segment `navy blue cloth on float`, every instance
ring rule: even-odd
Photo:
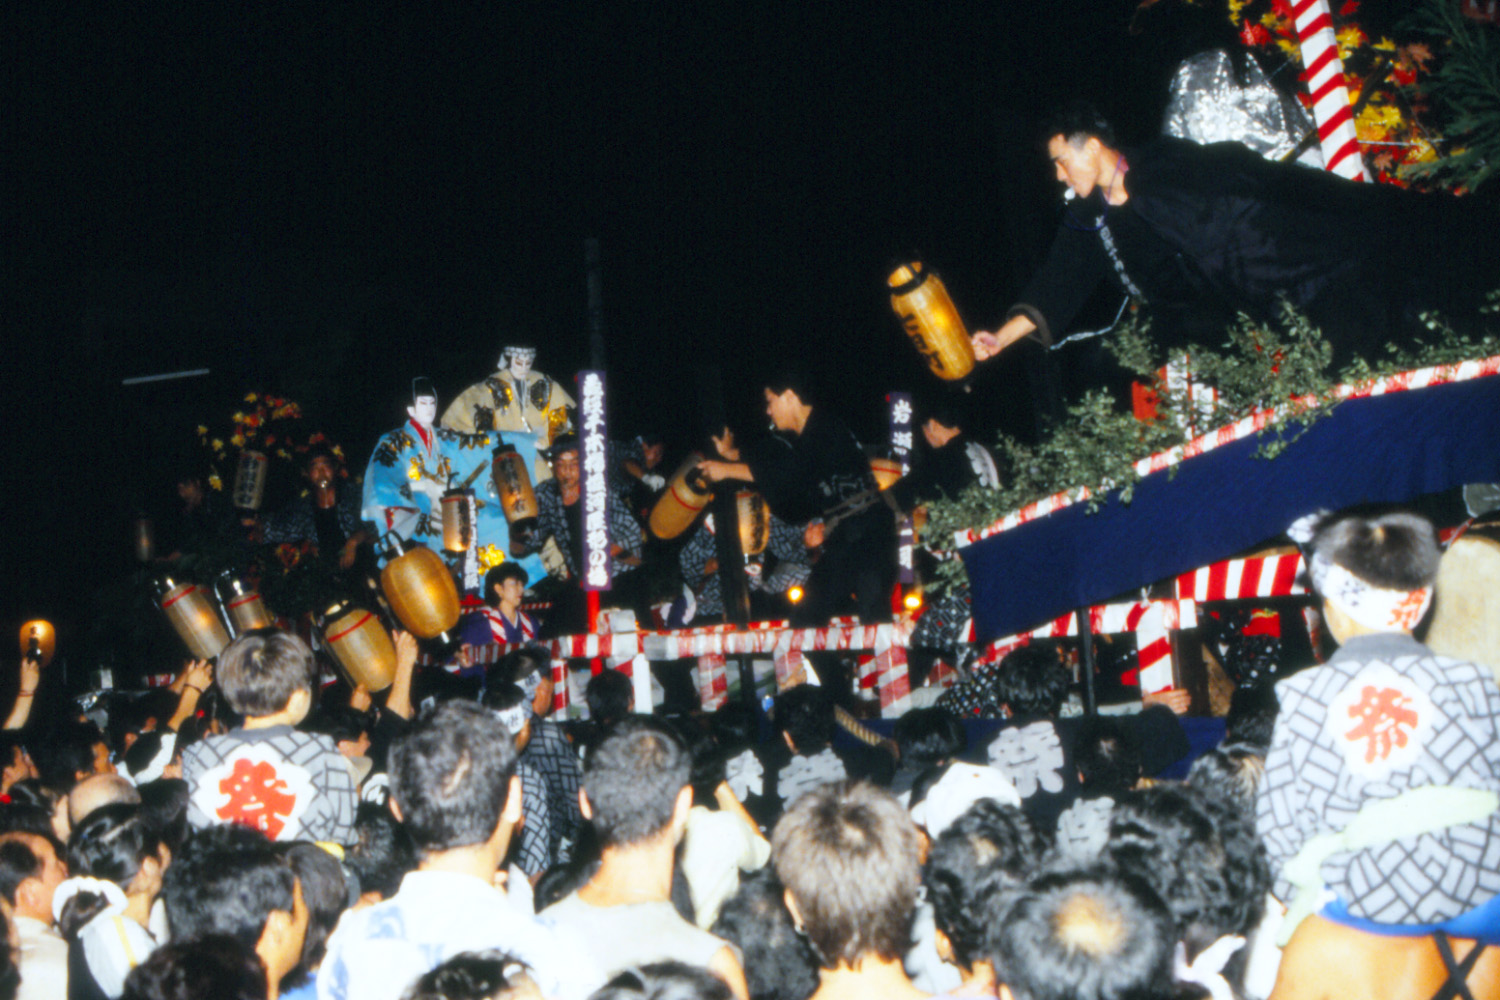
[[[1322,507],[1333,510],[1368,502],[1401,503],[1471,482],[1500,482],[1500,376],[1489,377],[1343,402],[1272,460],[1254,457],[1263,439],[1254,435],[1178,464],[1175,478],[1162,471],[1139,481],[1130,505],[1111,500],[1095,514],[1079,503],[961,549],[971,585],[976,638],[983,643],[1032,628],[1082,606],[1095,604],[1235,555],[1281,535],[1294,518]]]

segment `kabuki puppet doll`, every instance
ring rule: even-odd
[[[446,409],[440,422],[444,429],[466,434],[500,431],[531,435],[535,438],[537,448],[546,449],[557,436],[573,429],[574,400],[560,384],[545,374],[532,370],[537,350],[532,346],[512,345],[504,347],[496,371],[482,381],[468,387]],[[552,474],[545,462],[532,464],[534,480],[539,481]]]
[[[441,498],[449,487],[454,469],[449,445],[442,440],[435,427],[438,399],[432,381],[424,376],[412,380],[412,403],[407,408],[408,422],[382,436],[372,454],[364,476],[362,517],[373,523],[381,536],[393,532],[400,540],[422,543],[438,552],[442,550]]]

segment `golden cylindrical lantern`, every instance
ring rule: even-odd
[[[396,654],[391,638],[377,616],[372,612],[347,604],[337,604],[327,612],[322,629],[325,641],[353,685],[363,684],[372,693],[381,691],[390,686],[394,677]]]
[[[269,459],[265,453],[253,450],[246,450],[241,452],[237,465],[232,497],[234,505],[238,508],[252,511],[259,510],[263,501],[269,470]]]
[[[511,445],[503,445],[495,451],[492,461],[492,479],[507,521],[512,525],[538,517],[538,508],[529,474],[523,457]]]
[[[25,623],[20,630],[20,647],[22,658],[35,659],[40,667],[45,667],[52,661],[55,651],[55,630],[51,623],[44,620],[33,620]]]
[[[275,626],[275,620],[266,607],[259,593],[246,587],[240,580],[226,575],[218,580],[215,587],[217,597],[237,637],[253,630]]]
[[[132,540],[135,557],[139,562],[150,563],[154,556],[154,526],[152,520],[148,517],[142,516],[136,518],[132,524]]]
[[[770,527],[768,510],[764,500],[758,493],[751,491],[739,491],[736,495],[736,505],[738,528],[742,553],[748,557],[760,555],[768,546]]]
[[[651,532],[659,539],[668,540],[678,537],[693,523],[712,497],[712,489],[697,468],[702,456],[694,454],[688,457],[675,473],[650,513],[649,524]]]
[[[194,658],[207,660],[216,657],[231,640],[220,618],[212,597],[207,588],[191,583],[174,584],[168,577],[160,584],[165,590],[159,603],[174,630],[187,646]]]
[[[468,550],[473,539],[473,491],[465,489],[455,489],[446,491],[441,499],[443,534],[445,550],[454,553],[463,553]]]
[[[887,489],[902,477],[902,467],[899,461],[883,457],[870,458],[870,466],[878,487],[881,490]]]
[[[429,549],[421,546],[415,546],[387,562],[381,573],[382,589],[397,619],[412,633],[422,639],[433,639],[457,624],[460,614],[459,595],[452,576],[441,557]]]
[[[919,261],[911,261],[898,266],[887,279],[892,292],[891,304],[905,331],[934,374],[943,380],[956,381],[969,376],[975,365],[975,357],[968,332],[944,285],[935,273],[927,271]]]

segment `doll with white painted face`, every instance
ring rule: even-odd
[[[441,497],[449,487],[454,467],[450,447],[435,426],[438,407],[437,393],[430,379],[423,377],[414,379],[407,423],[383,435],[373,452],[364,478],[362,515],[382,534],[393,531],[402,539],[421,542],[433,548],[441,548]]]
[[[495,372],[465,390],[444,411],[441,422],[442,428],[468,434],[495,430],[536,435],[537,447],[545,449],[560,434],[573,430],[572,412],[577,404],[559,382],[533,368],[537,349],[531,346],[511,345],[504,348]]]

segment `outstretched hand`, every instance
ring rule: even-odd
[[[977,361],[985,361],[997,355],[1001,349],[1001,344],[996,333],[989,331],[975,331],[971,336],[970,340]]]

